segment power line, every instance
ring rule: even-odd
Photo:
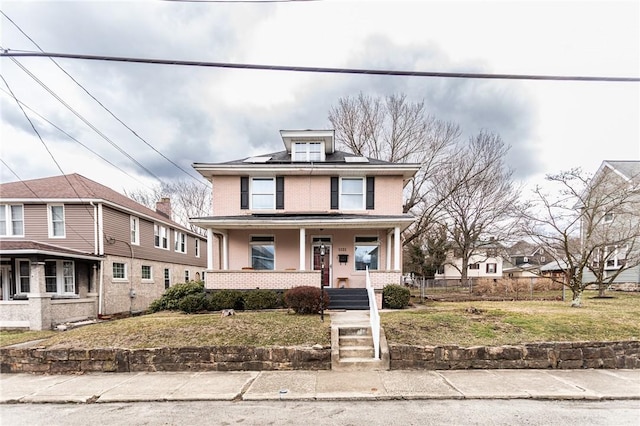
[[[318,73],[349,74],[416,77],[447,78],[476,79],[511,80],[562,81],[597,82],[640,82],[640,77],[583,76],[541,75],[484,73],[451,72],[415,71],[345,68],[311,67],[279,65],[247,64],[218,62],[174,60],[127,57],[37,52],[14,52],[6,49],[0,53],[0,57],[41,57],[75,59],[99,61],[137,63],[161,65],[168,65],[202,67],[257,70]]]
[[[129,126],[125,123],[82,85],[52,58],[49,59],[65,74],[89,96],[95,101],[107,112],[135,136],[163,158],[201,185],[206,186],[205,184],[173,161],[158,150],[143,138]],[[42,52],[45,51],[8,16],[4,12],[0,10],[0,13],[10,22],[30,41]]]

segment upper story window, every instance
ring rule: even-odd
[[[24,230],[23,207],[22,205],[0,205],[0,236],[24,236]]]
[[[131,243],[137,245],[141,244],[140,243],[140,239],[139,218],[134,216],[130,216],[130,229]]]
[[[497,271],[497,264],[495,263],[487,263],[486,266],[486,273],[495,274]]]
[[[291,147],[292,161],[306,162],[323,161],[325,160],[325,155],[323,143],[319,142],[293,142]]]
[[[163,225],[154,224],[154,243],[157,248],[169,249],[168,244],[168,236],[166,227],[162,226]]]
[[[65,216],[64,205],[48,205],[49,231],[49,238],[65,238]]]
[[[280,209],[284,209],[284,176],[270,177],[250,177],[243,176],[241,179],[241,209],[267,210]]]
[[[200,241],[197,237],[195,240],[195,257],[200,257]]]
[[[613,222],[614,218],[614,214],[612,213],[608,213],[603,216],[603,222],[605,223],[609,223]]]
[[[331,209],[350,210],[371,210],[375,208],[375,178],[371,176],[369,177],[331,177]]]
[[[479,270],[480,268],[480,264],[478,263],[472,263],[468,265],[469,269],[474,270]]]
[[[175,244],[174,242],[174,249],[176,252],[185,253],[187,252],[187,240],[186,236],[187,235],[182,232],[176,231],[174,233]]]

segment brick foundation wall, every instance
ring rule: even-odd
[[[320,271],[254,271],[250,270],[240,271],[226,270],[228,271],[207,271],[206,275],[205,288],[210,289],[253,289],[257,288],[264,289],[287,289],[298,286],[317,286],[320,282]]]

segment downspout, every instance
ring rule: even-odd
[[[102,239],[102,204],[95,205],[93,201],[90,202],[94,209],[94,253],[98,255],[104,255],[104,247]],[[103,315],[103,301],[104,271],[104,260],[100,260],[99,275],[98,300],[98,318]]]
[[[102,259],[100,262],[100,274],[99,283],[98,304],[98,316],[100,317],[103,313],[103,285],[104,279],[103,281],[104,262]]]

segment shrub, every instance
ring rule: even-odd
[[[293,309],[295,313],[302,314],[314,314],[320,311],[321,305],[321,293],[319,288],[310,286],[299,286],[288,290],[285,292],[284,297],[285,305],[289,308]],[[325,309],[328,307],[330,298],[327,292],[323,289],[323,304]]]
[[[281,303],[280,296],[276,291],[270,290],[263,290],[257,289],[255,290],[250,290],[245,292],[243,297],[245,309],[249,310],[270,309],[277,308]]]
[[[394,309],[402,309],[407,307],[409,303],[410,299],[410,290],[404,286],[392,284],[384,287],[383,290],[383,307]]]
[[[178,305],[180,310],[186,313],[194,313],[199,311],[208,310],[208,303],[206,297],[204,293],[200,293],[198,294],[190,294],[184,297],[179,301]]]
[[[157,312],[163,310],[180,310],[179,303],[183,298],[189,295],[200,294],[204,296],[204,283],[192,281],[192,282],[177,284],[167,289],[161,298],[154,301],[150,304],[149,309],[152,312]]]
[[[244,293],[238,290],[218,290],[220,291],[215,291],[211,294],[211,298],[209,302],[209,310],[220,310],[225,309],[244,310],[244,301],[243,299]]]

